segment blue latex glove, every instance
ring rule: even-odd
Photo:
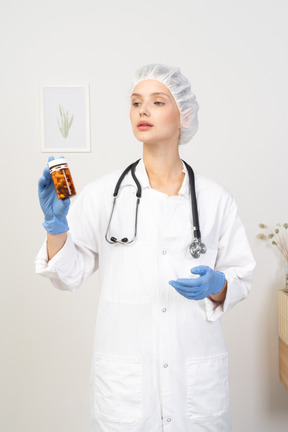
[[[70,198],[66,198],[63,200],[58,199],[52,178],[48,166],[43,170],[43,176],[39,179],[38,186],[38,195],[41,207],[45,217],[43,225],[47,232],[54,234],[58,234],[63,233],[69,230],[69,229],[66,217],[67,216],[70,204]],[[54,159],[52,155],[48,160],[48,162]]]
[[[221,291],[224,286],[226,281],[224,273],[217,271],[213,270],[208,266],[201,265],[193,268],[189,271],[194,274],[199,275],[199,277],[195,278],[181,278],[174,281],[169,281],[169,284],[174,287],[176,291],[188,299],[197,300],[201,300],[211,295],[217,294]]]

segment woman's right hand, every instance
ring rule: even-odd
[[[70,197],[63,200],[58,199],[53,182],[48,166],[44,169],[42,177],[39,179],[38,186],[38,195],[41,207],[44,214],[44,221],[43,225],[47,232],[55,235],[67,232],[69,228],[66,217],[67,216],[70,204]],[[54,159],[52,155],[48,160],[48,162]]]

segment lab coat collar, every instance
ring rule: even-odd
[[[151,187],[146,169],[142,158],[140,160],[136,168],[136,175],[142,187],[142,190],[149,188],[151,189]],[[179,197],[180,196],[188,197],[190,193],[189,180],[188,172],[186,167],[184,163],[182,161],[183,167],[183,171],[185,174],[182,185],[178,193]],[[132,175],[131,178],[132,180]]]

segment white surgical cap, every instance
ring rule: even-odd
[[[141,81],[149,79],[159,81],[165,85],[170,91],[174,98],[180,113],[181,127],[179,144],[185,144],[190,141],[197,131],[198,127],[198,118],[197,114],[199,107],[195,95],[192,93],[190,84],[187,78],[181,73],[179,68],[169,66],[161,64],[149,64],[138,69],[134,76],[134,80],[130,93],[130,97],[136,85]]]

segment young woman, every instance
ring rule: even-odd
[[[198,105],[189,83],[178,68],[152,64],[137,70],[132,88],[130,117],[134,135],[143,145],[143,156],[123,178],[113,206],[113,193],[122,171],[113,172],[87,185],[77,199],[68,214],[69,200],[58,201],[47,167],[39,181],[39,200],[45,216],[44,227],[47,231],[47,239],[36,259],[36,272],[50,278],[55,287],[64,290],[76,291],[86,278],[99,268],[100,290],[91,378],[92,390],[92,431],[103,432],[195,432],[227,432],[231,430],[229,402],[228,361],[220,320],[224,313],[249,294],[254,262],[243,226],[234,200],[230,193],[212,181],[195,174],[193,183],[193,170],[179,158],[179,145],[189,142],[197,130],[197,117]],[[197,225],[196,205],[199,213],[200,230]],[[194,182],[196,193],[191,205]]]

